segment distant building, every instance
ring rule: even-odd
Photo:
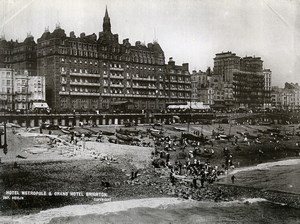
[[[285,87],[284,88],[272,87],[271,98],[273,108],[283,110],[295,110],[299,111],[300,109],[300,86],[296,83],[285,83]]]
[[[240,70],[241,67],[240,62],[240,57],[236,55],[236,54],[229,51],[230,52],[227,52],[217,53],[215,58],[214,59],[214,66],[213,70],[214,74],[222,76],[221,77],[221,81],[223,82],[232,83],[233,81],[233,73]]]
[[[166,86],[165,92],[167,93],[168,98],[168,102],[177,103],[183,102],[187,102],[191,101],[191,79],[188,66],[188,63],[185,63],[181,65],[183,66],[175,65],[175,61],[173,61],[171,57],[166,67],[165,81],[164,85]]]
[[[192,101],[197,102],[202,102],[206,104],[208,103],[208,92],[207,87],[208,89],[208,82],[207,73],[200,70],[197,72],[194,70],[191,75],[191,87]]]
[[[260,107],[264,104],[264,78],[262,70],[263,66],[263,62],[260,57],[245,57],[241,58],[234,53],[230,52],[223,52],[215,55],[217,56],[214,59],[214,64],[213,75],[211,80],[210,85],[214,90],[215,95],[214,99],[214,103],[226,108],[241,107],[255,108]]]
[[[263,70],[264,80],[264,91],[265,89],[264,96],[264,103],[265,107],[270,107],[271,105],[271,99],[272,83],[272,71],[269,69],[265,69]]]
[[[20,71],[14,73],[14,108],[15,110],[19,110],[23,109],[25,110],[29,109],[29,110],[33,109],[33,104],[37,102],[43,102],[46,106],[45,101],[45,77],[41,76],[31,75],[29,77],[29,72],[25,70],[25,71],[20,72]]]
[[[264,90],[263,92],[264,86],[264,78],[262,75],[254,73],[241,71],[239,72],[234,74],[234,84],[233,82],[234,90],[234,95],[235,101],[239,107],[252,108],[261,108],[264,102]]]
[[[37,75],[36,46],[36,44],[33,37],[32,36],[28,34],[27,38],[22,42],[14,41],[6,41],[4,38],[0,39],[0,68],[10,68],[16,70],[27,70],[29,75]]]
[[[13,70],[9,68],[0,68],[0,110],[2,109],[11,110],[13,109]]]
[[[27,109],[31,110],[33,107],[33,103],[38,102],[45,102],[45,78],[41,76],[37,76],[31,75],[29,77],[29,73],[27,70],[23,71],[16,71],[12,69],[4,68],[0,68],[0,84],[1,88],[0,97],[1,104],[0,109],[13,110],[27,110]]]

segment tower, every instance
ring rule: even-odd
[[[103,19],[103,32],[111,32],[111,28],[110,19],[108,13],[107,7],[106,6],[105,17]]]

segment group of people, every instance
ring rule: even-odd
[[[155,148],[154,155],[164,161],[164,165],[169,168],[170,172],[170,182],[174,185],[176,181],[176,177],[180,176],[184,176],[192,179],[192,187],[197,188],[198,186],[197,182],[200,181],[201,187],[204,187],[205,182],[212,183],[217,180],[218,176],[224,173],[225,168],[221,169],[217,166],[212,166],[208,158],[202,162],[198,157],[196,152],[200,147],[201,143],[196,141],[189,142],[187,139],[183,138],[175,139],[169,136],[165,136],[167,137],[154,138]],[[187,153],[184,152],[190,146],[195,150],[191,150]],[[176,157],[172,158],[174,155],[173,151],[177,151],[179,153],[174,153]],[[170,161],[174,161],[173,163]]]

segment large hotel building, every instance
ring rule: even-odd
[[[96,34],[86,35],[82,33],[77,38],[72,31],[68,37],[63,29],[58,26],[51,34],[47,29],[37,41],[37,74],[45,76],[46,81],[46,99],[50,107],[59,111],[70,110],[108,110],[117,105],[121,106],[125,104],[133,110],[142,110],[155,111],[164,110],[169,102],[177,103],[190,101],[191,95],[191,84],[190,75],[187,63],[180,66],[176,65],[172,59],[166,64],[163,50],[157,42],[147,44],[147,46],[138,41],[133,45],[126,39],[119,43],[118,35],[111,32],[111,24],[107,9],[103,21],[103,30],[97,38]]]

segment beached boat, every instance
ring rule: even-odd
[[[131,137],[127,135],[117,134],[116,135],[117,138],[122,140],[125,141],[131,141],[134,139]]]
[[[207,142],[208,140],[209,139],[205,136],[199,136],[189,133],[182,133],[182,138],[186,138],[188,140],[192,140],[202,142]]]
[[[71,134],[71,131],[70,131],[66,129],[61,129],[62,132],[66,134]]]
[[[114,132],[104,131],[99,130],[99,131],[102,135],[113,136],[115,133]]]
[[[108,138],[108,141],[111,143],[116,143],[118,139],[114,136],[112,136]]]
[[[186,131],[186,128],[174,127],[174,130],[179,131]]]
[[[151,136],[159,138],[164,137],[162,131],[154,129],[147,129],[147,130],[151,135]]]
[[[223,139],[228,139],[233,138],[233,135],[229,135],[221,134],[218,136]]]

